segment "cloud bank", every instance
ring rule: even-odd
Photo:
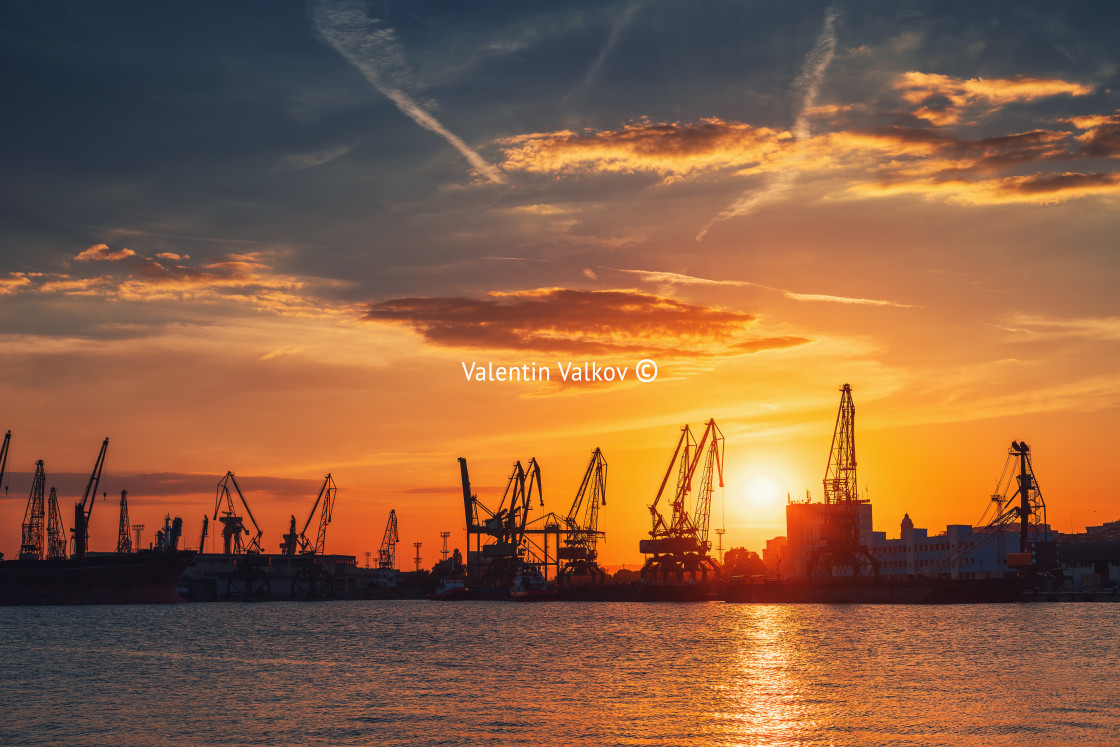
[[[737,346],[750,352],[795,346],[809,342],[806,338],[784,337],[744,339],[756,320],[755,314],[697,305],[634,290],[587,291],[562,288],[545,288],[514,292],[491,292],[487,298],[421,297],[392,299],[369,304],[364,321],[409,326],[433,346],[534,351],[545,353],[616,354],[655,354],[670,357],[683,357],[725,354]]]

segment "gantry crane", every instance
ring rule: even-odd
[[[44,523],[45,517],[44,497],[45,489],[45,475],[43,459],[36,462],[36,469],[22,525],[22,532],[21,545],[18,556],[22,560],[34,560],[43,559],[45,552]]]
[[[232,471],[227,471],[226,475],[219,482],[217,487],[215,509],[213,518],[222,523],[223,549],[224,554],[258,554],[262,553],[261,540],[263,532],[257,523]],[[244,525],[243,519],[237,512],[230,488],[231,484],[238,496],[255,530],[249,541],[242,543],[242,534],[249,535],[249,531]],[[223,498],[225,510],[218,516],[223,506]]]
[[[467,548],[468,586],[487,589],[505,590],[509,588],[526,552],[525,541],[532,494],[535,488],[541,507],[543,503],[540,468],[535,458],[531,459],[527,469],[519,461],[515,463],[497,511],[490,511],[471,491],[466,459],[459,457],[467,531]],[[537,533],[558,533],[559,525],[554,523],[546,528],[533,530]],[[474,549],[470,546],[474,537]]]
[[[596,562],[598,540],[606,534],[598,530],[598,511],[600,505],[606,505],[607,462],[597,447],[593,452],[582,481],[564,523],[563,545],[557,550],[557,558],[565,562],[558,574],[558,583],[567,584],[578,583],[575,579],[581,579],[583,583],[600,583],[606,580],[606,575]]]
[[[396,546],[399,541],[397,518],[394,508],[390,512],[378,554],[378,568],[385,570],[392,570],[396,569]]]
[[[710,419],[698,443],[687,424],[681,430],[681,435],[653,503],[649,506],[652,522],[650,539],[640,540],[640,552],[653,556],[646,560],[641,571],[642,578],[649,583],[667,584],[706,582],[710,573],[718,578],[719,566],[710,555],[711,543],[708,539],[712,496],[718,476],[718,487],[724,487],[722,470],[724,446],[724,437],[714,420]],[[671,506],[671,513],[668,521],[658,508],[675,466],[677,470],[677,483]],[[689,502],[701,458],[704,462],[700,472],[700,484],[690,508]]]
[[[75,514],[74,525],[71,531],[73,538],[74,551],[72,557],[80,560],[85,558],[88,544],[88,527],[93,507],[96,501],[96,495],[99,484],[106,455],[109,440],[106,436],[103,442],[81,502],[75,505]]]
[[[58,502],[56,490],[51,487],[47,505],[47,532],[46,555],[47,559],[65,559],[67,555],[67,541]]]
[[[860,520],[860,507],[868,502],[859,497],[855,443],[855,408],[850,385],[846,383],[841,386],[841,399],[838,411],[823,484],[826,506],[821,533],[821,542],[810,554],[806,569],[810,576],[843,576],[879,575],[879,562],[861,541]]]

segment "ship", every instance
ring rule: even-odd
[[[441,601],[449,601],[460,600],[469,598],[469,593],[466,587],[464,578],[460,577],[447,577],[437,586],[434,592],[426,595],[426,599]]]
[[[194,551],[165,551],[153,550],[126,554],[89,554],[85,558],[31,559],[0,560],[0,605],[161,604],[184,602],[177,590],[178,580],[196,555]]]

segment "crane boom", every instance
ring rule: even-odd
[[[2,445],[0,448],[0,485],[4,485],[6,495],[7,491],[7,487],[3,482],[6,471],[11,435],[11,431],[9,429],[5,434]]]
[[[88,543],[88,528],[100,481],[109,441],[106,436],[102,444],[96,461],[81,502],[75,505],[75,514],[74,527],[70,530],[73,535],[74,549],[73,557],[77,559],[85,559]]]
[[[395,508],[390,511],[383,539],[379,551],[378,566],[380,569],[391,570],[396,568],[396,546],[399,540]]]
[[[325,547],[326,529],[330,522],[337,492],[337,488],[330,473],[328,473],[313,505],[303,528],[299,534],[299,544],[302,552],[321,554],[325,553]],[[317,510],[322,503],[319,527],[315,543],[313,544],[306,538],[306,533],[311,524]]]

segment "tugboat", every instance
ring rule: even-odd
[[[518,571],[510,591],[510,600],[515,601],[553,601],[557,599],[557,590],[550,587],[536,565],[524,564]]]
[[[450,576],[443,579],[434,592],[426,595],[426,599],[441,601],[448,601],[461,600],[469,598],[469,594],[463,577]]]

